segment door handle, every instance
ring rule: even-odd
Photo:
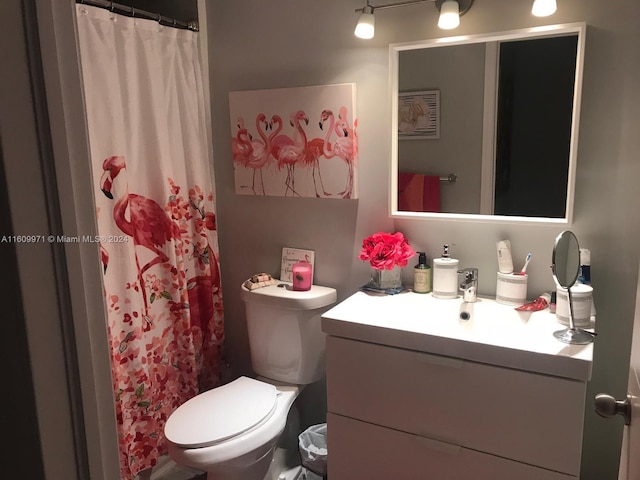
[[[632,397],[628,394],[625,400],[619,401],[610,395],[602,393],[595,395],[595,410],[597,414],[603,417],[608,418],[618,415],[622,415],[626,425],[631,425],[631,405]]]

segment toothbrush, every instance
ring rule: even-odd
[[[524,275],[526,274],[526,270],[533,254],[529,253],[528,254],[526,257],[526,259],[524,265],[518,275]]]

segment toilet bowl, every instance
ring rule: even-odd
[[[335,289],[313,285],[310,291],[292,291],[291,285],[283,282],[278,286],[274,285],[251,292],[242,286],[241,298],[245,303],[253,370],[261,377],[257,379],[241,377],[227,384],[200,394],[181,405],[167,420],[164,432],[169,444],[169,455],[177,463],[206,472],[208,480],[272,480],[265,477],[271,465],[275,450],[286,425],[289,412],[304,385],[317,381],[324,376],[324,336],[320,327],[320,314],[338,298]],[[277,471],[272,477],[278,479]]]
[[[262,480],[269,468],[273,452],[285,427],[288,413],[300,390],[296,385],[275,385],[245,377],[241,377],[231,383],[197,396],[182,405],[170,416],[165,427],[165,436],[170,443],[169,455],[177,463],[209,473],[211,478],[234,480]]]

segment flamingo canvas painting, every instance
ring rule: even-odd
[[[351,199],[357,198],[357,158],[358,148],[355,83],[344,84],[229,92],[232,154],[235,180],[236,194]]]

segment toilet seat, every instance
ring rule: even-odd
[[[246,377],[241,377],[230,383],[200,394],[181,405],[167,420],[164,431],[166,439],[175,445],[184,448],[200,448],[214,445],[240,435],[260,426],[272,416],[276,409],[278,392],[275,386],[264,382]]]

